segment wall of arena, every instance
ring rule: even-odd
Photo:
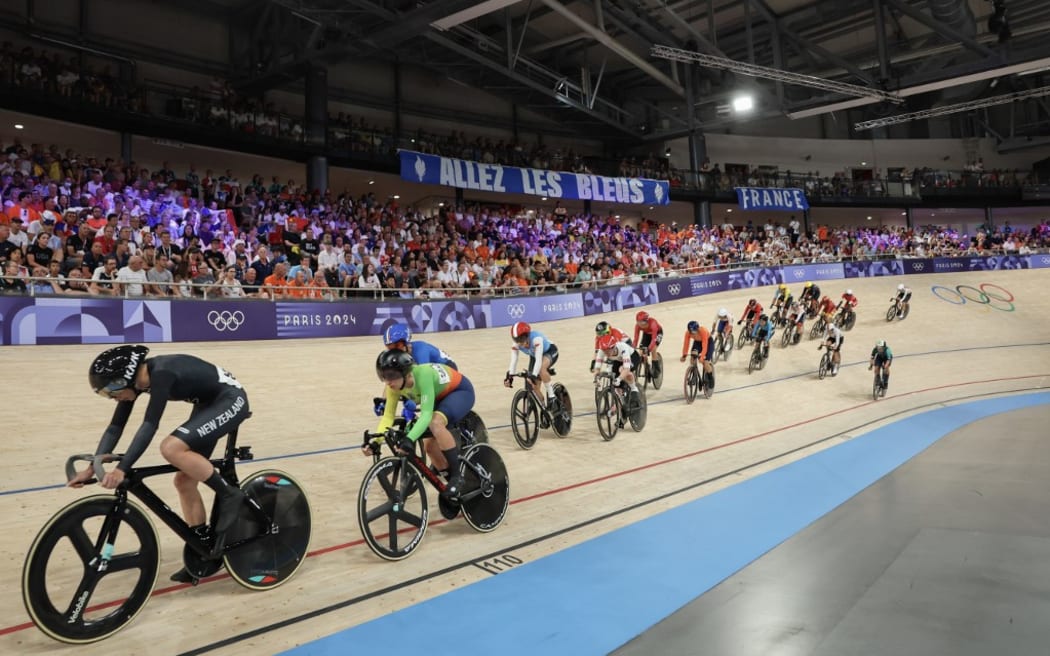
[[[277,301],[255,300],[175,301],[159,299],[117,299],[45,297],[0,297],[0,345],[29,345],[178,342],[363,336],[380,334],[394,321],[407,322],[415,333],[452,331],[505,326],[520,320],[539,322],[601,314],[727,291],[759,287],[780,283],[798,285],[808,280],[815,281],[919,274],[1050,268],[1050,253],[1024,256],[961,257],[848,262],[760,267],[661,279],[651,282],[550,295],[390,302],[366,301]]]

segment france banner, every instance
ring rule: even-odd
[[[669,182],[637,178],[609,177],[597,175],[512,167],[431,155],[402,149],[399,153],[402,180],[482,191],[525,194],[559,199],[592,200],[629,204],[669,205]]]
[[[762,188],[736,187],[739,207],[744,210],[774,210],[801,211],[809,208],[808,201],[803,190],[796,188]]]

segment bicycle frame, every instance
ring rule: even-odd
[[[115,491],[114,511],[107,515],[100,535],[104,537],[104,543],[114,544],[120,521],[120,510],[127,506],[129,494],[137,498],[196,553],[203,558],[211,559],[211,546],[145,483],[145,479],[159,475],[175,473],[181,471],[172,464],[129,469],[124,481]],[[236,430],[227,437],[226,451],[223,458],[209,461],[228,482],[236,486],[239,482],[235,466],[236,460],[254,459],[249,447],[236,447]],[[226,544],[223,552],[230,551],[269,534],[273,530],[272,521],[258,505],[249,501],[248,505],[267,528],[265,533]],[[102,462],[118,462],[124,454],[115,454],[111,456],[72,456],[66,462],[67,476],[72,470],[73,462],[80,460],[92,460],[98,481]],[[214,517],[218,501],[214,501],[210,517]]]
[[[405,420],[399,417],[395,422],[394,426],[385,433],[367,433],[369,439],[367,443],[370,448],[374,463],[378,463],[382,458],[382,445],[386,444],[393,457],[399,458],[403,466],[406,461],[412,465],[439,493],[444,493],[448,485],[426,463],[415,451],[409,454],[398,451],[389,438],[391,430],[396,433],[404,431]],[[459,502],[461,504],[483,493],[481,487],[477,489],[460,495]],[[472,464],[461,457],[460,462],[473,469],[480,479],[484,479],[487,472],[481,472],[474,468]]]

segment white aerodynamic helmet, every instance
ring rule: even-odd
[[[851,295],[853,294],[852,289],[846,289],[845,294],[847,295]]]
[[[718,312],[718,316],[724,318],[728,316],[728,310],[725,308],[720,308]]]
[[[905,287],[906,286],[902,283],[903,284],[899,284],[897,288],[899,292],[900,291],[904,291]]]

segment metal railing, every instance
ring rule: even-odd
[[[65,278],[18,276],[28,286],[25,295],[5,290],[2,295],[49,296],[90,296],[94,298],[150,299],[165,298],[178,301],[207,300],[255,300],[275,302],[281,300],[330,302],[343,301],[420,301],[462,298],[498,298],[551,295],[569,292],[659,281],[666,279],[760,267],[915,259],[938,257],[984,257],[1022,254],[1016,251],[1006,252],[1000,244],[989,248],[954,249],[922,254],[909,253],[861,254],[846,256],[823,255],[814,257],[802,257],[771,255],[720,263],[707,263],[671,269],[647,275],[624,275],[602,280],[532,284],[525,287],[514,285],[479,287],[366,288],[320,285],[240,285],[243,295],[232,295],[224,291],[223,283],[165,282],[127,283],[93,280],[89,278]],[[1050,248],[1041,247],[1024,254],[1048,254]],[[169,293],[157,293],[149,288],[169,289]],[[132,293],[136,287],[142,287],[142,293]]]

